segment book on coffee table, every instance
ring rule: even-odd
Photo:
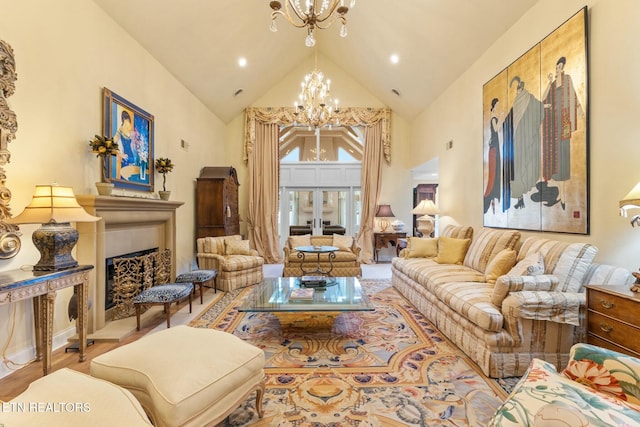
[[[322,286],[327,283],[326,282],[326,277],[324,276],[301,276],[300,281],[301,285],[306,286]]]
[[[313,299],[314,292],[314,288],[295,288],[297,289],[292,289],[289,298],[291,300],[309,301]]]

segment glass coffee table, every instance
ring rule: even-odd
[[[296,277],[281,277],[279,278],[265,278],[243,302],[237,311],[244,312],[268,312],[279,318],[282,328],[299,327],[331,327],[336,316],[342,313],[349,312],[374,311],[374,309],[366,297],[357,278],[353,277],[336,277],[326,278],[323,287],[306,287],[301,285],[301,279]]]

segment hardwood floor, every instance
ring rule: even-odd
[[[131,334],[120,342],[97,342],[87,348],[87,359],[83,362],[79,362],[77,352],[69,352],[65,353],[65,348],[63,347],[53,352],[52,363],[52,372],[65,367],[88,374],[91,359],[120,346],[134,341],[138,339],[155,328],[159,324],[163,322],[161,318],[157,323],[151,324],[144,328]],[[37,379],[42,377],[42,361],[35,361],[17,371],[10,375],[0,379],[0,401],[7,401],[12,399],[27,389],[30,383]]]

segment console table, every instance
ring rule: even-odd
[[[377,262],[378,260],[378,253],[379,249],[385,248],[389,246],[389,244],[397,248],[399,239],[406,238],[406,232],[374,232],[374,261]]]
[[[0,272],[0,305],[8,304],[27,299],[33,299],[36,351],[36,360],[43,360],[43,374],[47,375],[51,370],[51,364],[54,304],[57,290],[73,286],[78,296],[78,308],[77,329],[79,337],[79,359],[82,363],[86,358],[86,338],[87,334],[88,296],[89,271],[93,269],[93,265],[83,265],[63,270],[50,272],[39,272],[28,270],[12,270]]]

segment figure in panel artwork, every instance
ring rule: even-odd
[[[499,102],[498,98],[493,98],[491,104],[490,132],[488,157],[487,161],[488,169],[487,185],[484,194],[484,213],[487,213],[490,207],[495,214],[495,208],[496,198],[499,203],[501,196],[500,180],[501,174],[501,160],[498,129],[499,127],[499,120],[496,114],[497,106]]]
[[[543,202],[545,206],[552,206],[560,202],[562,209],[565,210],[566,198],[565,184],[571,177],[571,162],[570,145],[572,134],[577,128],[578,116],[584,117],[584,113],[575,90],[571,76],[565,73],[566,58],[562,56],[556,61],[555,75],[548,73],[549,84],[543,93],[544,115],[542,130],[542,181],[536,185],[540,191],[532,196],[532,201]],[[558,181],[558,187],[549,186],[548,181]]]
[[[520,77],[516,76],[511,79],[510,85],[517,84],[515,97],[512,107],[503,123],[503,159],[504,163],[503,182],[503,212],[511,207],[511,198],[517,199],[514,209],[521,209],[525,207],[524,195],[534,187],[540,176],[541,160],[540,130],[543,118],[542,113],[542,103],[525,88],[525,83]]]

